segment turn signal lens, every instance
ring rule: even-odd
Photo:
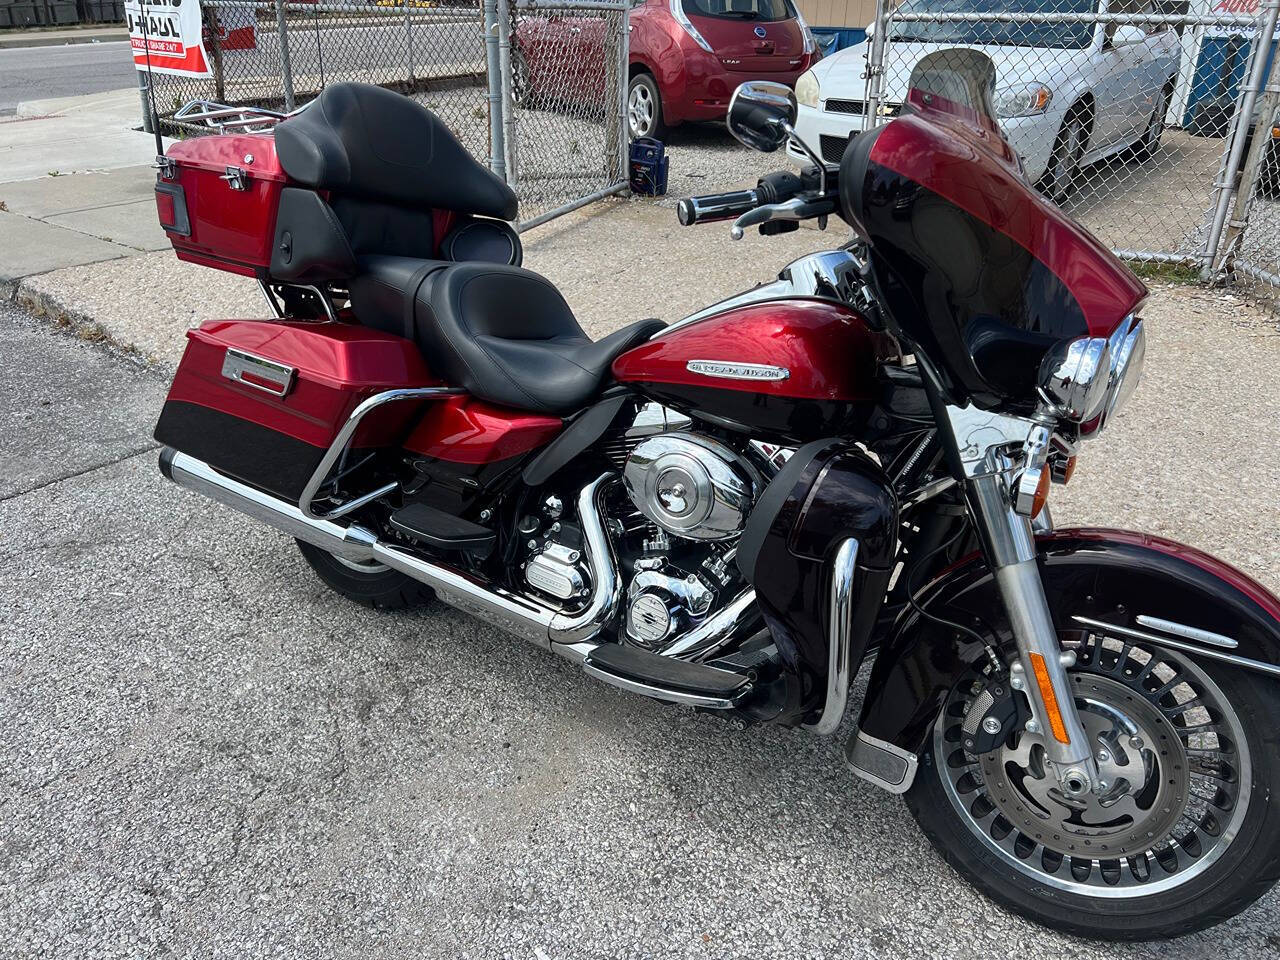
[[[1050,460],[1050,471],[1053,482],[1065,485],[1070,481],[1076,469],[1077,457],[1056,456]]]
[[[1061,743],[1070,744],[1057,700],[1049,675],[1044,657],[1038,654],[1032,653],[1030,657],[1034,674],[1044,703],[1051,732],[1054,738]]]
[[[1037,485],[1032,503],[1030,517],[1035,519],[1045,507],[1049,496],[1051,483],[1051,471],[1042,469],[1039,481]]]

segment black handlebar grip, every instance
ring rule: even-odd
[[[758,206],[760,201],[757,190],[742,190],[717,194],[697,196],[684,198],[679,201],[677,211],[679,222],[685,226],[708,222],[734,219]]]

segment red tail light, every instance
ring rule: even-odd
[[[157,181],[155,188],[155,194],[158,217],[161,226],[168,232],[188,237],[191,232],[183,187],[176,183]]]

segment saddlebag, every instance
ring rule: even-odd
[[[258,489],[297,502],[308,479],[356,406],[372,395],[389,389],[439,385],[426,368],[417,345],[408,340],[368,328],[331,322],[225,320],[208,322],[188,333],[188,343],[155,431],[156,439]],[[400,444],[422,404],[410,399],[384,405],[368,414],[351,441],[353,463],[362,451]]]

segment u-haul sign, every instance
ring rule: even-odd
[[[135,66],[139,70],[193,76],[210,76],[209,62],[204,49],[200,0],[126,0],[125,13]]]

